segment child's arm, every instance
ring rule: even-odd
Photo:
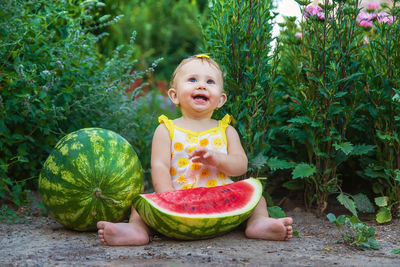
[[[214,166],[218,168],[222,172],[229,176],[239,176],[244,174],[247,170],[248,160],[240,141],[239,135],[236,131],[232,126],[228,126],[226,130],[227,141],[228,145],[227,150],[227,154],[211,151],[203,147],[198,148],[189,155],[189,157],[192,161]]]
[[[171,143],[168,131],[164,124],[160,124],[155,131],[153,138],[152,144],[151,163],[151,173],[153,186],[156,193],[171,191],[175,190],[173,187],[171,178],[170,173],[170,167],[171,153],[170,149]]]

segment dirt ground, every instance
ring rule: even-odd
[[[294,218],[294,229],[300,233],[301,237],[295,237],[289,242],[264,241],[247,239],[242,230],[236,230],[223,236],[211,239],[199,241],[180,241],[172,240],[157,234],[149,245],[137,247],[108,247],[101,245],[95,232],[77,232],[66,229],[50,218],[38,216],[28,217],[25,224],[14,224],[0,223],[0,266],[173,266],[298,266],[400,266],[400,255],[391,253],[392,250],[400,248],[400,220],[396,219],[385,225],[376,225],[373,221],[367,222],[376,228],[377,240],[381,246],[381,250],[361,251],[350,247],[344,244],[336,227],[325,218],[318,218],[312,213],[304,211],[301,207],[291,207],[286,213]]]

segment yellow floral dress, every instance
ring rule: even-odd
[[[176,190],[200,187],[212,187],[232,183],[233,181],[222,172],[219,171],[216,167],[199,163],[193,163],[188,157],[189,154],[197,148],[201,146],[213,151],[216,151],[227,154],[227,140],[225,131],[231,120],[231,118],[227,113],[222,120],[218,121],[218,126],[202,132],[196,132],[176,126],[173,121],[168,119],[165,115],[161,115],[158,119],[160,123],[164,123],[168,130],[171,140],[171,165],[170,170],[173,186]]]

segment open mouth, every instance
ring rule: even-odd
[[[193,98],[196,102],[203,103],[207,102],[209,100],[207,96],[203,95],[196,95],[194,96],[193,97]]]

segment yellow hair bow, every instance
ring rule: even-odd
[[[198,58],[205,58],[209,59],[210,57],[208,55],[204,54],[199,54],[195,56]]]

